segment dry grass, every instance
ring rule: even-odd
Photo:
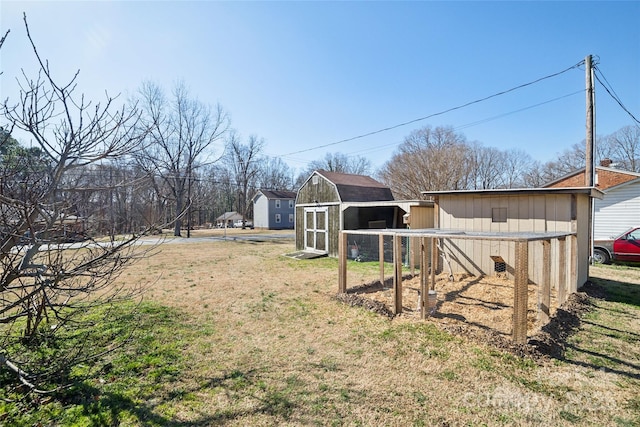
[[[422,322],[408,315],[391,320],[359,308],[350,307],[333,299],[337,289],[337,260],[294,261],[280,255],[293,251],[293,241],[248,242],[238,240],[164,245],[161,252],[129,268],[118,280],[131,284],[148,284],[147,299],[187,312],[187,322],[200,333],[182,349],[189,365],[176,382],[160,385],[153,400],[137,402],[155,414],[153,424],[174,425],[389,425],[628,425],[640,422],[638,349],[632,350],[623,361],[625,369],[603,369],[576,352],[576,361],[550,361],[541,365],[441,330],[438,319]],[[465,318],[499,327],[505,323],[497,302],[487,298],[486,289],[484,294],[460,294],[474,303],[465,307]],[[378,270],[355,264],[349,266],[349,284],[364,283]],[[638,306],[631,306],[627,313],[635,318],[633,337],[640,333]],[[497,317],[481,318],[476,309],[483,305]],[[451,296],[450,304],[457,304],[453,290],[442,292]],[[148,425],[144,420],[132,420],[131,424]],[[626,273],[640,278],[638,271]]]

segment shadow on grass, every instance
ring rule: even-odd
[[[640,330],[631,330],[630,321],[628,330],[622,330],[609,323],[604,316],[599,316],[599,320],[583,319],[585,312],[596,311],[607,314],[618,320],[622,317],[633,319],[640,319],[640,285],[599,278],[593,278],[591,282],[587,282],[580,293],[571,295],[569,303],[560,308],[552,320],[542,328],[542,334],[533,338],[529,343],[536,346],[541,353],[568,363],[597,370],[603,369],[610,372],[633,379],[640,379],[640,365],[630,362],[637,357],[625,351],[625,345],[631,342],[636,342],[640,337]],[[616,305],[600,305],[597,301],[605,301]],[[598,335],[598,339],[594,339],[594,335]],[[570,350],[569,356],[566,350]]]
[[[592,283],[597,286],[601,287],[604,292],[600,295],[589,295],[592,296],[599,297],[607,301],[632,305],[636,307],[640,307],[640,285],[600,278],[592,278]]]
[[[236,370],[225,375],[209,379],[190,389],[177,389],[169,393],[163,398],[148,398],[140,403],[141,397],[131,398],[122,393],[101,390],[86,383],[80,383],[76,389],[67,391],[61,401],[66,405],[74,405],[82,409],[77,414],[84,416],[94,425],[118,425],[126,419],[132,418],[144,425],[153,425],[173,427],[188,427],[220,425],[255,414],[265,414],[287,422],[296,406],[290,398],[289,390],[264,390],[259,387],[261,380],[257,370],[242,371]],[[226,396],[233,401],[251,400],[259,403],[249,409],[240,407],[236,408],[232,406],[212,413],[202,413],[191,421],[180,421],[162,413],[157,408],[173,401],[179,401],[183,396],[196,392],[205,392],[212,389],[221,389]]]

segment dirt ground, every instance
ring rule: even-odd
[[[511,322],[513,311],[513,281],[502,277],[478,277],[461,274],[455,274],[453,280],[449,280],[448,274],[441,274],[436,277],[435,289],[438,301],[430,314],[431,320],[443,325],[464,323],[476,326],[483,329],[491,329],[502,335],[510,336],[512,327]],[[407,280],[403,280],[403,310],[401,317],[409,319],[419,319],[421,315],[418,306],[420,297],[419,292],[420,286],[419,275]],[[382,286],[377,282],[359,286],[349,291],[382,303],[390,309],[393,305],[393,290],[390,285]],[[537,309],[537,287],[531,283],[528,292],[528,335],[533,334],[542,326],[538,320]],[[558,304],[552,291],[551,307],[550,314],[554,314]]]

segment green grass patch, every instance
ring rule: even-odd
[[[183,347],[186,336],[182,316],[174,310],[151,303],[144,303],[138,306],[131,303],[122,303],[110,308],[106,322],[100,321],[105,318],[107,308],[103,307],[90,310],[80,320],[92,322],[81,330],[71,331],[56,338],[57,347],[82,346],[84,353],[101,349],[104,339],[123,339],[118,348],[89,363],[75,365],[62,380],[68,387],[56,392],[42,396],[32,394],[25,396],[21,393],[24,389],[12,387],[6,374],[0,378],[0,424],[16,426],[47,425],[117,425],[128,420],[151,420],[150,425],[162,424],[168,420],[165,415],[156,413],[146,402],[163,395],[185,367]]]

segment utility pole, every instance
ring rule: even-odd
[[[590,187],[595,186],[595,164],[594,160],[595,156],[595,140],[594,136],[595,128],[595,115],[594,106],[595,95],[593,83],[593,77],[592,56],[588,54],[585,59],[586,96],[586,158],[585,181],[585,186]]]
[[[587,55],[585,59],[586,95],[586,154],[585,177],[585,187],[595,187],[595,140],[594,136],[595,130],[595,95],[593,83],[594,78],[593,74],[592,55]],[[593,198],[589,197],[589,237],[588,235],[590,260],[593,260],[594,219],[594,202]]]

